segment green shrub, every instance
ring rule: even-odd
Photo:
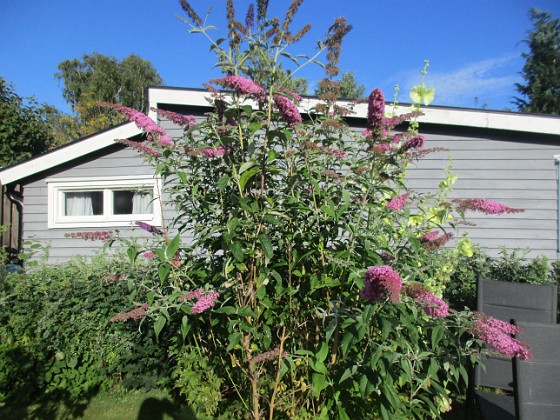
[[[559,270],[556,262],[551,263],[546,257],[527,258],[526,251],[518,249],[509,251],[503,247],[498,258],[490,258],[487,253],[478,247],[476,247],[472,256],[462,255],[452,275],[444,296],[453,308],[460,310],[466,307],[476,310],[476,291],[478,279],[487,279],[500,281],[539,284],[560,284]]]
[[[111,317],[127,309],[131,305],[128,285],[144,274],[139,270],[133,270],[122,261],[108,257],[99,257],[91,261],[79,259],[55,266],[45,266],[25,274],[10,274],[0,279],[0,299],[3,309],[0,315],[0,394],[3,400],[24,400],[42,394],[49,395],[63,392],[68,398],[77,399],[83,398],[100,389],[108,389],[119,383],[131,387],[152,387],[161,377],[160,364],[166,350],[155,343],[155,336],[151,329],[136,325],[110,323]]]
[[[440,249],[453,235],[442,227],[471,210],[492,214],[520,211],[489,200],[447,200],[447,196],[456,178],[450,170],[432,195],[408,189],[406,172],[411,162],[427,153],[416,120],[421,103],[429,104],[434,92],[423,84],[413,89],[414,106],[404,114],[385,106],[384,94],[377,88],[369,95],[366,131],[358,132],[347,124],[352,110],[335,101],[337,63],[342,41],[350,28],[344,18],[338,18],[318,46],[327,52],[325,94],[302,116],[297,106],[298,95],[284,88],[291,81],[278,59],[285,56],[298,63],[294,72],[318,58],[292,54],[289,50],[304,32],[290,32],[289,27],[301,1],[293,1],[284,20],[266,19],[266,2],[258,2],[260,19],[250,28],[233,19],[233,2],[228,2],[228,43],[214,39],[186,1],[181,2],[192,22],[192,32],[205,34],[225,76],[209,82],[230,91],[227,95],[211,88],[207,99],[213,109],[200,120],[161,109],[158,114],[183,126],[185,135],[175,140],[145,115],[129,108],[115,106],[148,135],[143,143],[127,142],[147,158],[165,182],[164,192],[175,206],[177,218],[161,229],[143,223],[138,224],[155,236],[147,247],[131,244],[127,253],[134,264],[140,255],[152,257],[151,272],[134,285],[133,295],[138,304],[120,317],[123,321],[145,316],[163,345],[171,339],[175,384],[200,415],[235,418],[434,418],[450,408],[452,396],[466,387],[466,365],[475,360],[482,343],[473,336],[474,327],[487,328],[468,311],[451,312],[440,298],[461,255],[471,253],[469,240],[461,237],[451,255]]]

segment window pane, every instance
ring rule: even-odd
[[[113,214],[117,215],[128,214],[148,214],[152,213],[152,203],[151,205],[152,197],[151,192],[146,190],[142,191],[136,190],[117,190],[113,192]]]
[[[82,216],[103,215],[103,191],[82,191],[80,192],[65,192],[65,216]]]

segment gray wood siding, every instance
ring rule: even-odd
[[[557,167],[553,155],[560,154],[560,136],[533,136],[479,129],[462,129],[457,127],[421,125],[420,130],[427,138],[426,148],[436,147],[449,149],[428,155],[410,166],[408,188],[423,192],[436,190],[438,182],[445,177],[444,169],[451,164],[458,179],[449,198],[486,198],[498,201],[512,207],[525,209],[524,213],[492,216],[469,212],[467,219],[477,225],[460,227],[458,237],[466,231],[470,238],[494,256],[498,255],[502,246],[510,250],[517,248],[531,248],[530,257],[543,255],[551,259],[557,259],[558,212]],[[42,243],[50,243],[50,261],[62,261],[76,254],[92,255],[101,243],[65,238],[64,234],[77,229],[47,229],[47,187],[44,179],[38,179],[24,186],[24,239],[28,240],[34,238]],[[153,173],[151,169],[134,150],[113,148],[102,155],[86,157],[44,177],[74,177],[136,175]],[[182,136],[183,130],[166,119],[160,119],[159,123],[174,138]],[[124,236],[141,236],[146,233],[137,229],[118,228]],[[165,217],[171,220],[175,215],[170,203],[166,203]],[[363,122],[355,119],[355,131],[361,132]],[[186,113],[191,114],[192,109],[185,107]],[[170,109],[181,112],[180,106]],[[203,111],[196,109],[199,114]]]
[[[90,228],[48,229],[48,195],[46,178],[69,178],[73,177],[82,178],[108,176],[153,175],[153,169],[143,162],[142,158],[136,151],[129,149],[112,148],[102,155],[84,158],[70,166],[62,168],[24,186],[24,218],[23,239],[28,242],[24,249],[29,250],[29,243],[39,243],[48,248],[49,262],[55,263],[64,261],[76,255],[92,256],[98,251],[103,242],[97,241],[88,241],[77,238],[66,238],[65,234],[78,231],[117,230],[122,237],[129,238],[136,238],[149,237],[148,233],[135,227],[119,227],[115,228],[107,227],[96,229]],[[172,217],[172,211],[164,197],[164,213],[166,218]],[[44,255],[40,252],[33,257],[39,260]]]
[[[459,235],[466,232],[473,241],[487,250],[490,255],[497,256],[503,246],[509,250],[530,248],[529,258],[542,255],[555,260],[557,256],[558,215],[557,166],[553,156],[560,153],[559,140],[528,137],[521,139],[512,134],[502,133],[498,136],[492,136],[486,133],[484,137],[471,133],[456,135],[431,133],[426,136],[427,140],[426,147],[441,147],[449,150],[430,154],[411,166],[408,187],[420,191],[437,189],[437,182],[445,176],[443,169],[451,163],[454,172],[458,177],[449,198],[485,198],[495,200],[511,207],[524,209],[523,213],[495,215],[467,212],[467,220],[476,224],[476,226],[460,226]]]

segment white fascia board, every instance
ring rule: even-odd
[[[515,131],[528,133],[560,135],[560,117],[545,115],[541,115],[507,112],[436,107],[425,107],[420,110],[425,114],[418,118],[419,122],[445,125]],[[149,102],[150,108],[157,108],[158,104],[205,106],[209,106],[208,100],[210,93],[205,91],[175,88],[149,88]],[[354,113],[349,116],[366,119],[367,115],[367,103],[353,104]],[[305,113],[320,102],[317,98],[304,98],[299,107],[301,112]],[[410,107],[398,106],[394,110],[397,115],[410,112]],[[150,117],[156,121],[156,113],[150,110]],[[341,101],[338,105],[345,105],[349,103]],[[387,111],[392,111],[388,103]]]
[[[61,148],[21,163],[0,172],[0,184],[7,185],[38,173],[66,163],[90,153],[98,151],[115,143],[115,140],[123,139],[127,139],[142,133],[133,122],[131,122],[94,135]]]
[[[543,134],[550,134],[560,136],[560,117],[545,115],[540,115],[492,111],[481,111],[465,109],[441,108],[435,108],[425,107],[420,109],[423,115],[418,118],[419,123],[427,123],[444,125],[516,131],[521,132]],[[359,118],[367,118],[367,104],[358,104],[353,107],[355,114],[350,115]],[[388,104],[386,111],[394,111],[396,115],[401,115],[412,111],[409,107],[399,106],[393,109]]]

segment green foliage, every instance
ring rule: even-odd
[[[136,55],[132,54],[120,61],[115,58],[98,53],[84,54],[81,59],[75,58],[62,61],[58,66],[59,72],[54,76],[64,83],[63,96],[74,110],[83,100],[116,103],[143,111],[145,107],[145,88],[150,85],[162,85],[162,79],[150,63]]]
[[[114,103],[145,111],[146,102],[145,93],[147,86],[161,85],[163,80],[149,61],[143,59],[136,55],[132,54],[121,60],[98,53],[83,55],[81,59],[75,58],[62,61],[58,66],[58,73],[54,76],[64,84],[63,95],[65,99],[72,108],[73,114],[68,115],[49,105],[45,105],[41,108],[41,112],[49,128],[50,132],[57,140],[52,146],[59,146],[119,124],[125,120],[115,110],[101,105],[98,102]]]
[[[396,299],[366,300],[364,293],[364,273],[370,267],[390,264],[406,284],[440,295],[461,255],[473,252],[466,237],[450,255],[438,248],[449,238],[442,226],[460,216],[446,197],[456,178],[450,170],[436,192],[428,195],[406,189],[406,171],[423,143],[412,123],[409,131],[396,134],[381,129],[382,119],[385,105],[382,99],[370,110],[369,133],[360,134],[346,125],[347,110],[330,99],[309,110],[304,120],[292,101],[297,99],[285,90],[285,80],[277,79],[278,57],[295,60],[301,67],[316,60],[288,53],[295,39],[288,27],[301,2],[293,1],[284,20],[260,18],[256,30],[234,20],[232,2],[228,2],[229,43],[209,37],[212,27],[202,27],[187,2],[182,2],[193,23],[191,32],[204,34],[229,77],[212,81],[232,91],[226,95],[215,93],[207,99],[214,109],[169,147],[158,143],[162,133],[151,132],[150,145],[160,152],[146,157],[165,181],[165,192],[177,209],[175,221],[146,248],[136,245],[129,248],[130,263],[138,263],[138,255],[146,251],[154,257],[148,273],[133,289],[134,301],[143,292],[148,306],[145,314],[163,347],[171,339],[175,383],[202,415],[232,418],[367,418],[417,418],[438,417],[449,408],[452,396],[463,391],[467,382],[466,365],[475,361],[481,343],[471,336],[472,319],[469,311],[434,316],[414,298],[396,293]],[[327,50],[327,76],[333,77],[342,39],[350,28],[339,18],[330,30],[317,56]],[[250,74],[251,63],[261,51],[268,76],[266,90],[240,75]]]
[[[45,266],[27,274],[10,274],[0,279],[0,301],[3,308],[0,317],[0,403],[7,400],[15,402],[37,397],[40,393],[49,398],[63,395],[65,399],[80,401],[100,389],[108,389],[119,383],[124,386],[151,388],[160,378],[159,361],[164,357],[165,349],[155,343],[154,335],[133,325],[110,323],[111,317],[130,308],[128,282],[134,282],[137,276],[142,274],[129,268],[121,262],[100,257],[96,260],[89,262],[78,260],[59,266]],[[116,277],[110,274],[123,274]]]
[[[534,27],[527,33],[528,37],[523,41],[529,46],[529,52],[523,53],[525,63],[521,73],[526,83],[515,85],[517,90],[522,96],[515,98],[515,103],[520,111],[526,112],[550,114],[560,114],[560,19],[554,18],[551,14],[532,7],[529,13]]]
[[[184,349],[181,354],[176,357],[177,363],[171,374],[174,379],[174,386],[185,399],[189,406],[195,411],[197,418],[201,420],[208,419],[214,419],[222,398],[220,389],[222,381],[210,364],[205,356],[195,351],[190,352]]]
[[[560,279],[557,275],[557,264],[551,264],[547,258],[541,256],[530,259],[519,249],[510,251],[502,249],[498,258],[491,258],[481,249],[477,247],[472,256],[464,255],[460,257],[444,295],[451,307],[460,310],[466,307],[476,310],[476,295],[477,281],[482,278],[501,281],[538,284],[560,284]]]
[[[42,117],[39,107],[33,98],[24,99],[16,93],[13,86],[0,77],[0,167],[17,163],[48,150],[53,140],[48,128]]]
[[[361,84],[356,80],[354,72],[350,71],[344,71],[338,81],[339,86],[337,94],[340,98],[349,99],[359,99],[363,97],[365,93],[365,86]],[[320,96],[326,93],[329,93],[327,87],[320,85],[315,91],[315,95]]]

